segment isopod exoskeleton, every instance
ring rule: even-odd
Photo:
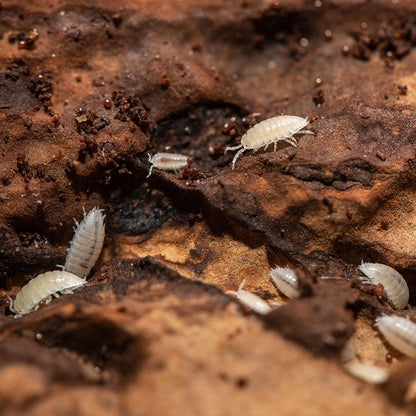
[[[375,326],[380,330],[384,337],[395,349],[408,356],[416,359],[416,324],[409,319],[397,316],[383,316],[378,318],[377,318]]]
[[[286,268],[276,267],[270,271],[270,276],[279,291],[289,298],[295,298],[299,297],[298,283],[298,279],[295,271],[287,267]]]
[[[245,281],[244,279],[237,291],[227,291],[226,293],[234,294],[240,302],[247,306],[251,309],[260,314],[264,315],[271,312],[272,308],[260,297],[254,294],[244,290],[242,288],[244,285]]]
[[[73,238],[70,245],[63,270],[84,278],[88,275],[98,258],[102,249],[105,233],[104,218],[106,217],[102,213],[102,209],[93,208],[84,218],[80,224],[77,223],[77,227]]]
[[[408,303],[409,297],[409,290],[406,281],[399,272],[387,265],[375,263],[363,263],[357,268],[366,275],[370,282],[376,285],[380,283],[383,285],[386,295],[390,304],[397,309],[404,309]]]
[[[232,162],[232,170],[234,170],[235,163],[240,154],[247,150],[252,150],[256,151],[264,146],[265,150],[270,144],[274,144],[274,151],[276,150],[277,142],[280,141],[285,141],[295,147],[297,147],[297,141],[293,136],[298,133],[303,134],[315,134],[311,131],[306,130],[300,131],[308,125],[308,119],[296,116],[286,116],[273,117],[265,120],[257,124],[251,128],[242,136],[240,145],[232,147],[226,147],[225,152],[241,149],[236,154]]]
[[[375,366],[363,363],[355,362],[348,362],[343,365],[344,369],[350,374],[355,377],[364,381],[371,384],[379,384],[384,383],[388,380],[389,376],[386,370],[380,367]]]
[[[34,278],[30,281],[19,291],[9,307],[11,311],[17,314],[16,317],[36,310],[41,302],[49,303],[52,299],[52,296],[59,297],[58,292],[64,294],[69,293],[87,283],[86,280],[66,271],[57,270],[44,273]]]
[[[179,171],[184,168],[187,164],[188,156],[176,153],[157,153],[152,156],[148,154],[150,165],[151,165],[148,174],[146,178],[150,177],[153,167],[163,170],[168,170]]]

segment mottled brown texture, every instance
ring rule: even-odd
[[[395,6],[386,1],[361,7],[358,21],[354,2],[339,2],[337,7],[318,7],[303,1],[282,3],[278,8],[267,2],[260,4],[227,2],[217,10],[188,2],[158,8],[144,1],[117,13],[117,5],[103,2],[92,8],[83,3],[49,7],[47,20],[40,19],[44,11],[36,5],[26,5],[20,13],[28,18],[21,24],[13,7],[4,5],[1,16],[4,25],[18,32],[35,26],[40,35],[30,50],[19,49],[4,36],[1,44],[5,47],[2,95],[2,183],[0,219],[11,233],[28,228],[58,243],[67,244],[72,216],[79,216],[80,205],[112,204],[111,191],[121,186],[128,191],[141,183],[147,170],[146,150],[153,153],[166,147],[189,154],[202,174],[183,175],[179,181],[172,175],[159,172],[150,179],[151,186],[162,189],[188,208],[224,217],[260,234],[273,252],[280,251],[298,265],[306,263],[317,252],[355,263],[363,258],[389,262],[402,268],[412,268],[411,242],[403,236],[402,201],[411,194],[414,153],[411,105],[413,101],[411,74],[413,56],[399,53],[396,70],[388,72],[377,58],[364,63],[339,53],[342,42],[352,42],[352,32],[401,27],[411,3]],[[238,161],[235,173],[228,169],[232,155],[219,156],[206,150],[236,143],[250,122],[240,122],[249,111],[262,113],[260,119],[280,113],[310,116],[315,137],[301,137],[299,148],[255,154],[248,152]],[[312,100],[318,75],[327,96],[321,108],[316,108]],[[331,41],[325,39],[324,19],[333,23]],[[408,95],[400,95],[395,86],[408,85]],[[359,29],[366,16],[372,19],[368,29]],[[403,36],[414,26],[409,16]],[[298,46],[301,37],[308,38],[308,46]],[[41,110],[45,103],[53,113],[55,117]],[[15,262],[5,267],[6,271],[21,266]],[[289,76],[297,82],[279,82]],[[196,13],[197,19],[189,21],[188,16]],[[383,216],[384,228],[377,218]]]
[[[342,372],[338,364],[311,356],[307,351],[266,330],[254,316],[244,316],[238,304],[214,287],[186,279],[151,259],[133,259],[108,263],[103,280],[90,282],[82,291],[58,300],[52,305],[17,321],[10,317],[0,335],[0,372],[5,378],[0,389],[0,399],[5,415],[76,414],[80,415],[99,414],[149,414],[168,415],[173,413],[210,415],[223,414],[273,415],[277,408],[283,414],[319,415],[324,414],[353,414],[405,415],[403,411],[388,402],[381,392],[370,386],[360,386],[361,394],[357,395],[357,382]],[[25,386],[18,394],[7,386],[18,386],[19,379]],[[293,386],[297,386],[296,401],[292,394]],[[29,385],[18,377],[26,377]]]
[[[275,330],[282,335],[299,343],[315,353],[328,356],[339,355],[348,340],[354,332],[354,323],[352,311],[348,310],[348,303],[354,299],[354,294],[347,283],[340,281],[323,280],[315,286],[313,296],[305,298],[295,299],[265,316],[265,321],[268,327]]]
[[[350,335],[360,361],[384,362],[386,353],[393,354],[393,368],[402,358],[384,344],[370,324],[379,314],[395,312],[385,301],[382,287],[361,285],[356,267],[361,261],[382,262],[399,269],[410,285],[412,305],[416,286],[415,129],[416,6],[413,0],[254,1],[186,0],[179,1],[83,0],[29,2],[6,0],[0,8],[0,285],[4,302],[32,278],[63,263],[72,233],[73,218],[82,219],[82,209],[105,208],[107,236],[103,252],[86,286],[17,321],[2,307],[0,341],[0,376],[11,383],[0,388],[0,406],[6,406],[9,414],[229,414],[282,414],[301,415],[402,414],[413,409],[412,400],[403,400],[404,388],[393,394],[367,387],[343,374],[335,361]],[[281,143],[276,151],[245,152],[231,171],[232,153],[224,154],[225,147],[238,145],[242,134],[258,122],[282,114],[308,117],[313,135],[299,137],[297,149]],[[278,309],[266,318],[275,331],[268,330],[259,317],[220,292],[235,289],[246,279],[244,288],[271,302],[286,303],[267,276],[272,266],[295,267],[302,279],[302,297]],[[177,151],[193,159],[180,174],[155,170],[147,181],[148,152]],[[391,405],[385,397],[398,397],[405,412]],[[408,386],[408,376],[396,373],[397,386]],[[17,378],[30,381],[16,394]],[[414,319],[415,313],[411,306],[401,313]],[[280,335],[304,345],[303,349]],[[318,359],[305,349],[326,357]]]

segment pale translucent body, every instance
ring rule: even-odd
[[[285,141],[297,148],[297,140],[292,136],[298,133],[305,134],[313,134],[313,132],[307,130],[301,131],[309,123],[307,118],[286,115],[284,116],[272,117],[257,124],[246,132],[247,133],[242,136],[240,145],[232,147],[226,147],[225,152],[240,149],[236,154],[232,163],[232,169],[234,170],[235,163],[240,154],[247,150],[257,150],[264,146],[265,150],[270,144],[274,144],[274,151],[276,150],[277,142],[280,141]]]
[[[150,164],[151,164],[147,177],[150,177],[153,167],[163,170],[169,170],[178,171],[182,169],[187,165],[187,161],[189,157],[185,155],[176,153],[157,153],[152,157],[149,153],[148,155]]]
[[[407,318],[395,316],[383,316],[376,319],[376,326],[383,335],[389,344],[402,353],[412,358],[416,358],[416,324]]]
[[[258,296],[244,290],[242,288],[245,282],[244,279],[237,291],[227,291],[226,293],[236,294],[235,295],[240,302],[247,306],[251,309],[260,314],[264,315],[271,312],[272,308],[262,299]]]
[[[63,270],[74,274],[80,277],[86,277],[94,266],[101,252],[105,235],[104,216],[101,209],[93,208],[84,218],[80,224],[77,223],[77,227],[73,238],[70,245]]]
[[[343,365],[344,369],[350,374],[355,377],[364,381],[371,384],[379,384],[384,383],[388,380],[389,376],[388,372],[383,368],[363,363],[355,362],[350,362]]]
[[[58,271],[51,271],[37,276],[24,286],[17,294],[10,309],[14,312],[20,315],[26,314],[38,308],[40,302],[45,301],[49,303],[53,295],[57,297],[59,292],[62,293],[69,293],[73,290],[78,288],[85,284],[87,281],[69,272],[57,270]]]
[[[298,283],[298,279],[296,274],[294,270],[287,268],[276,267],[270,271],[270,276],[279,291],[289,298],[295,298],[299,297]]]
[[[406,281],[399,272],[387,265],[375,263],[364,263],[357,267],[361,271],[367,276],[371,283],[376,284],[382,284],[390,304],[397,309],[401,309],[405,308],[409,300],[409,290]]]

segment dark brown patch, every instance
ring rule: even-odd
[[[291,302],[266,315],[264,319],[267,326],[284,336],[297,342],[318,355],[332,356],[339,354],[354,330],[354,322],[352,313],[348,309],[348,304],[353,298],[354,293],[344,281],[325,280],[318,283],[314,288],[313,295],[305,298],[291,300]]]

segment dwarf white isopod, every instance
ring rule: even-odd
[[[146,178],[150,177],[153,167],[163,170],[168,170],[179,171],[187,165],[188,156],[176,153],[157,153],[152,157],[149,153],[148,155],[150,164],[150,168],[148,174]]]
[[[286,116],[273,117],[262,121],[250,129],[242,136],[240,145],[232,147],[226,147],[225,152],[240,149],[236,154],[232,162],[232,170],[234,170],[235,163],[240,154],[247,150],[252,150],[256,151],[264,146],[266,150],[270,144],[274,144],[274,151],[276,150],[277,142],[280,141],[285,141],[297,148],[297,141],[293,136],[296,134],[315,134],[311,131],[307,130],[300,131],[309,124],[308,119],[296,116]]]
[[[260,297],[242,289],[244,285],[245,281],[244,279],[237,291],[227,291],[226,293],[234,294],[240,302],[247,306],[251,309],[260,314],[264,315],[271,312],[272,308]]]
[[[16,313],[15,317],[31,312],[37,309],[40,302],[45,301],[45,303],[49,303],[52,299],[52,295],[58,298],[58,292],[63,293],[61,294],[69,293],[87,283],[86,280],[79,277],[69,272],[57,270],[44,273],[36,277],[27,283],[17,294],[15,298],[11,303],[9,308],[12,312]]]
[[[102,213],[103,209],[93,208],[85,217],[85,211],[83,220],[79,225],[76,221],[77,226],[75,233],[70,245],[63,270],[74,274],[80,277],[86,278],[99,257],[103,244],[105,233],[104,218],[106,217]]]
[[[384,383],[388,380],[389,376],[386,370],[380,367],[375,366],[363,363],[355,362],[350,362],[343,365],[344,369],[350,374],[355,377],[364,381],[371,384],[379,384]]]
[[[276,267],[270,271],[270,276],[279,291],[289,298],[295,298],[299,297],[298,283],[298,279],[295,271],[287,267],[286,268]]]
[[[376,284],[382,284],[390,304],[397,309],[401,309],[405,308],[409,300],[409,290],[406,281],[399,272],[387,265],[375,263],[363,263],[357,268],[367,276],[371,283]]]
[[[416,324],[409,319],[397,316],[383,316],[376,319],[376,323],[375,325],[381,332],[387,341],[396,349],[409,357],[416,358]]]

